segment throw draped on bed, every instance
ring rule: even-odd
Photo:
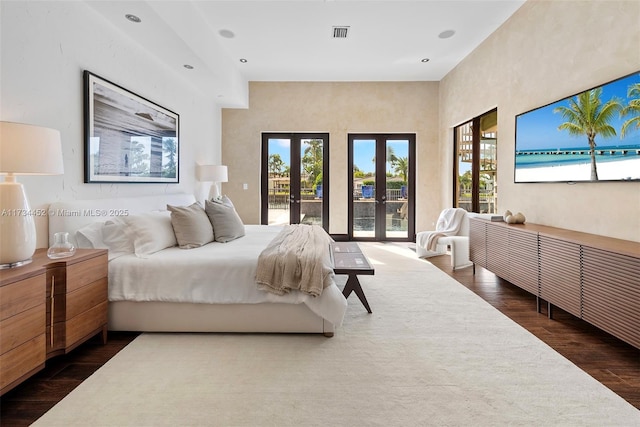
[[[315,225],[293,224],[284,227],[281,231],[259,255],[256,276],[256,281],[259,289],[279,295],[287,294],[293,290],[297,290],[314,297],[319,296],[323,290],[333,283],[333,270],[329,250],[329,245],[333,240],[322,227]]]

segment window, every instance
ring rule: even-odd
[[[497,213],[497,110],[493,110],[459,126],[454,129],[454,144],[455,148],[454,171],[454,198],[453,205],[464,209],[470,212],[487,213]]]

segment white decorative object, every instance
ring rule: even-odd
[[[221,193],[219,183],[224,182],[228,182],[228,168],[224,165],[205,165],[197,164],[196,171],[196,176],[199,182],[212,182],[208,198],[210,200],[215,200],[221,197]]]
[[[504,221],[508,223],[509,224],[523,224],[526,220],[525,216],[520,212],[514,214],[513,215],[511,211],[507,210],[504,215]]]
[[[63,165],[60,132],[56,130],[29,125],[9,122],[0,122],[0,175],[5,175],[4,181],[0,183],[0,206],[1,210],[0,221],[0,269],[16,267],[29,263],[35,251],[36,241],[36,234],[34,217],[40,213],[32,211],[22,185],[16,181],[16,175],[56,175],[63,174]]]

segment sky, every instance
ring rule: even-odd
[[[375,141],[371,140],[356,140],[354,152],[354,162],[357,167],[364,172],[373,172],[374,166],[372,160],[375,156]],[[279,154],[285,165],[289,165],[290,161],[290,141],[286,139],[270,139],[269,150],[269,155],[275,154]],[[394,154],[398,157],[408,157],[408,141],[399,141],[389,141],[388,145],[393,147]],[[303,155],[306,144],[302,144],[301,152]]]
[[[572,96],[549,105],[522,114],[516,117],[516,150],[568,148],[587,147],[588,143],[586,136],[570,136],[567,131],[559,131],[557,127],[566,121],[561,115],[552,111],[560,105],[569,106],[568,101]],[[619,98],[623,106],[628,104],[627,91],[629,86],[634,83],[640,83],[640,72],[607,84],[603,85],[602,98],[603,104],[613,97]],[[621,118],[617,116],[610,124],[616,129],[617,136],[605,138],[600,135],[596,136],[596,146],[628,145],[640,144],[640,131],[635,130],[628,133],[624,139],[620,139],[620,130],[622,123],[631,117]]]

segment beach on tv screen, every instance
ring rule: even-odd
[[[587,181],[640,181],[640,71],[603,85],[516,116],[515,165],[515,182],[564,182]]]

